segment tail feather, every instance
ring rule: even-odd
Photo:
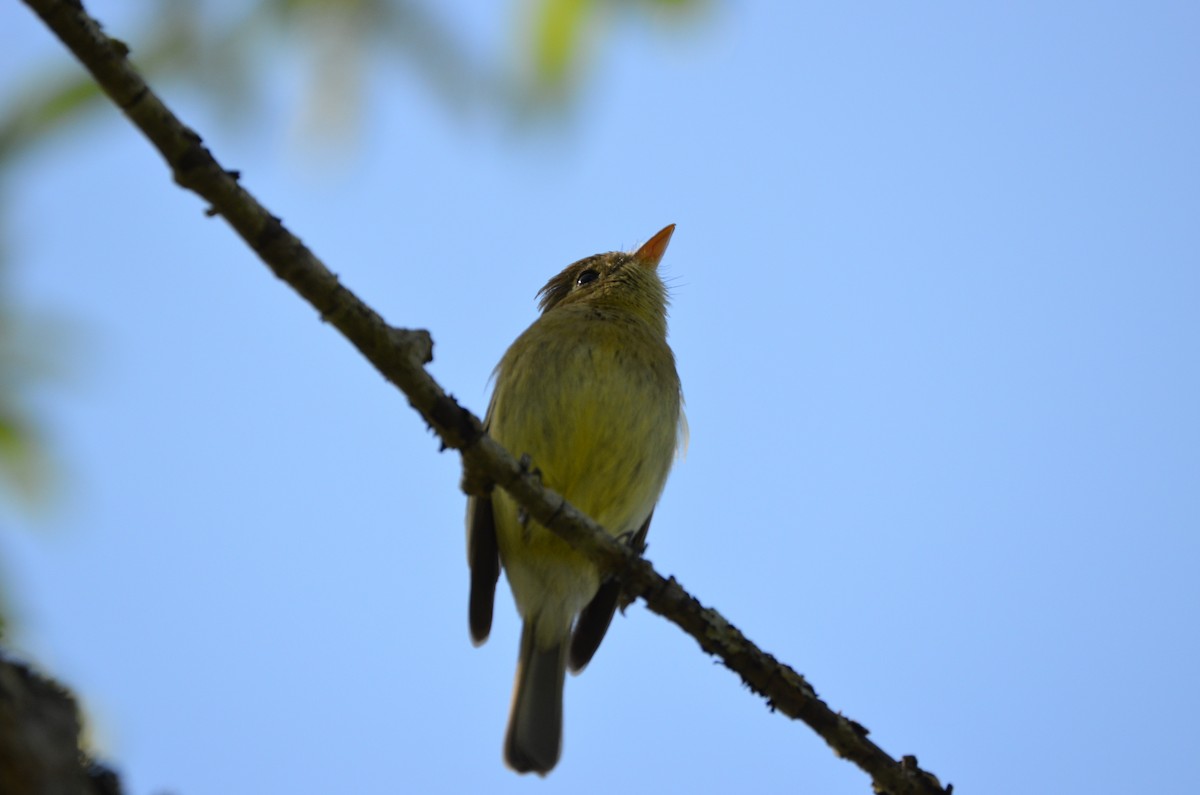
[[[569,665],[572,672],[578,674],[589,663],[608,630],[615,613],[621,593],[621,585],[616,579],[610,579],[603,583],[596,595],[581,613],[576,622],[571,639],[569,654]]]
[[[520,653],[514,694],[505,745],[505,756],[507,764],[519,773],[532,772],[544,775],[553,769],[560,756],[562,731],[562,701],[566,662],[566,648],[565,637],[550,649],[542,650],[537,648],[535,637],[535,622],[527,619],[522,630]]]

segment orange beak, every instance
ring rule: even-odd
[[[656,269],[664,254],[675,229],[675,224],[670,224],[662,229],[636,251],[633,256],[644,265]]]

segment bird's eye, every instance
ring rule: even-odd
[[[576,286],[583,286],[595,281],[600,277],[597,271],[592,269],[587,269],[580,273],[577,279]]]

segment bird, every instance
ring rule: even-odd
[[[491,437],[540,476],[540,480],[640,554],[657,504],[686,431],[681,385],[673,353],[667,341],[668,290],[657,270],[676,227],[671,223],[632,253],[612,252],[581,258],[549,280],[538,293],[540,316],[511,344],[495,369],[495,385],[483,425]],[[577,674],[590,662],[608,629],[621,597],[620,584],[530,516],[506,491],[467,497],[467,547],[470,572],[469,625],[473,643],[480,646],[490,634],[496,586],[502,565],[523,623],[514,689],[503,751],[507,765],[517,772],[547,775],[560,759],[562,740],[562,698],[566,668]]]

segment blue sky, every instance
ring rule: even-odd
[[[656,511],[648,558],[809,679],[830,705],[862,723],[892,755],[910,754],[964,793],[1171,791],[1195,776],[1200,540],[1200,11],[1191,3],[720,5],[682,29],[621,18],[610,24],[574,112],[563,124],[522,128],[484,112],[448,113],[402,68],[374,58],[357,134],[337,156],[305,143],[298,130],[299,60],[267,54],[267,99],[246,124],[233,124],[193,89],[164,86],[164,97],[349,286],[394,324],[432,330],[436,378],[478,414],[486,407],[489,373],[509,342],[535,317],[535,290],[579,256],[637,245],[670,221],[679,225],[663,264],[674,291],[671,332],[686,395],[692,440]],[[545,782],[505,770],[500,753],[520,629],[503,585],[491,640],[478,650],[468,640],[459,458],[439,448],[407,403],[191,197],[175,187],[157,156],[117,113],[106,111],[34,152],[4,184],[11,294],[25,307],[70,320],[66,380],[42,391],[39,409],[62,469],[57,504],[39,516],[5,509],[0,562],[22,618],[18,646],[84,697],[98,748],[119,767],[130,793],[664,791],[794,790],[864,794],[870,783],[804,727],[771,712],[676,628],[635,605],[616,624],[588,671],[567,681],[564,759]],[[67,56],[30,11],[13,2],[0,7],[0,86]],[[505,20],[446,3],[446,18],[492,48],[511,32]],[[111,1],[88,6],[137,51],[129,7]]]

